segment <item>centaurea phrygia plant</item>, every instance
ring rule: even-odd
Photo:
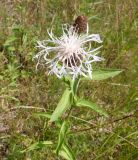
[[[68,122],[70,118],[71,112],[72,107],[79,107],[83,106],[88,107],[105,116],[107,116],[107,114],[103,109],[99,108],[96,104],[91,102],[87,100],[78,98],[77,93],[78,86],[80,81],[82,77],[86,77],[90,79],[102,80],[112,76],[112,77],[121,72],[119,71],[100,71],[93,72],[92,64],[99,61],[104,60],[100,57],[96,55],[101,47],[101,45],[97,48],[93,48],[93,42],[102,43],[99,34],[88,34],[88,24],[85,16],[79,16],[75,21],[74,25],[62,25],[62,34],[60,37],[56,37],[51,30],[50,33],[48,30],[49,40],[38,41],[37,46],[39,50],[35,57],[38,61],[36,67],[38,68],[39,65],[43,65],[48,68],[50,74],[55,74],[59,78],[60,78],[65,82],[67,87],[62,97],[53,113],[49,116],[50,118],[50,122],[57,122],[59,128],[60,125],[59,138],[56,150],[57,155],[60,155],[67,159],[71,160],[75,160],[75,156],[74,156],[65,139],[66,136],[69,131]],[[49,141],[45,141],[44,144],[53,144]],[[64,113],[68,110],[68,114]],[[47,112],[46,115],[47,118]]]

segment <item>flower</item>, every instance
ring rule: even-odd
[[[98,51],[101,47],[89,49],[91,48],[91,43],[89,43],[93,41],[95,42],[102,43],[99,34],[93,34],[89,35],[88,33],[79,35],[76,31],[73,26],[63,25],[62,27],[63,35],[59,38],[53,35],[52,29],[50,33],[48,30],[48,34],[50,38],[50,39],[36,42],[39,44],[37,46],[40,50],[40,52],[36,54],[34,58],[38,58],[38,62],[36,68],[39,64],[46,65],[49,69],[49,74],[50,74],[54,73],[58,78],[62,78],[62,77],[67,75],[71,75],[74,79],[78,77],[78,75],[92,78],[92,62],[100,61],[104,59],[97,56]]]

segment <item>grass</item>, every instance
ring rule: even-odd
[[[49,147],[25,153],[20,153],[20,151],[25,149],[33,143],[44,140],[52,140],[56,143],[58,133],[58,129],[53,123],[49,128],[48,120],[34,116],[34,113],[45,111],[51,112],[56,106],[65,86],[54,76],[48,77],[46,69],[40,69],[37,73],[35,70],[36,61],[32,61],[32,57],[38,52],[35,47],[37,39],[46,39],[48,36],[46,30],[52,26],[55,33],[60,36],[61,30],[61,24],[66,23],[72,24],[77,15],[85,14],[89,20],[90,33],[100,33],[104,42],[101,54],[106,60],[98,65],[97,68],[115,68],[125,70],[120,75],[112,79],[102,81],[98,81],[81,82],[80,86],[79,97],[84,97],[98,103],[102,107],[108,112],[110,118],[105,118],[90,110],[82,108],[78,109],[74,108],[71,119],[73,123],[71,127],[72,132],[69,136],[69,143],[78,160],[137,160],[138,156],[138,140],[137,121],[138,115],[137,111],[138,99],[137,85],[138,79],[138,72],[137,67],[138,58],[137,54],[138,48],[137,44],[138,38],[138,0],[77,0],[73,1],[61,0],[56,1],[52,0],[20,1],[1,1],[0,6],[0,89],[0,159],[17,160],[23,160],[27,159],[36,160],[52,160],[59,159],[52,151],[53,148]]]

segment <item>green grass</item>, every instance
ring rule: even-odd
[[[113,68],[122,69],[125,71],[114,78],[101,81],[84,81],[80,83],[79,96],[91,100],[95,102],[105,109],[109,115],[109,118],[103,117],[88,109],[82,108],[74,108],[71,117],[72,124],[71,128],[72,132],[69,134],[68,141],[73,151],[77,156],[77,160],[138,160],[138,125],[137,121],[138,115],[137,111],[138,101],[138,64],[138,44],[138,0],[132,0],[69,0],[42,0],[18,1],[0,1],[0,91],[0,159],[17,160],[23,160],[27,159],[36,160],[58,160],[57,156],[52,152],[53,148],[49,147],[25,153],[19,153],[28,147],[34,142],[46,140],[52,140],[56,146],[58,135],[58,128],[52,123],[49,127],[48,119],[35,117],[34,113],[45,111],[51,112],[56,106],[65,87],[60,80],[53,76],[49,77],[46,70],[41,68],[37,73],[35,69],[36,62],[32,60],[33,56],[37,53],[35,46],[38,39],[40,40],[48,38],[47,29],[53,27],[54,32],[59,36],[61,32],[61,25],[64,23],[72,24],[76,16],[83,14],[87,16],[89,20],[90,33],[99,33],[103,40],[103,47],[100,54],[106,59],[95,68]]]

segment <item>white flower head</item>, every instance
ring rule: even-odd
[[[101,47],[89,49],[91,48],[91,46],[90,42],[95,41],[93,42],[102,43],[99,34],[93,34],[89,35],[88,32],[86,34],[80,35],[77,33],[73,26],[63,25],[62,29],[63,33],[64,34],[60,37],[55,37],[51,30],[50,34],[49,32],[48,32],[50,39],[42,41],[38,41],[38,46],[37,46],[40,50],[41,51],[35,55],[37,56],[33,57],[38,59],[37,67],[40,63],[46,65],[49,69],[49,74],[54,73],[57,77],[62,78],[63,76],[70,75],[75,79],[76,78],[80,75],[92,78],[92,62],[100,61],[104,59],[97,56],[96,57],[97,52]]]

